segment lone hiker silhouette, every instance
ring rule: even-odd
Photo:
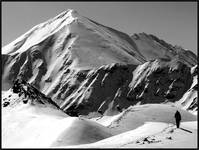
[[[176,111],[175,116],[176,124],[177,128],[179,128],[181,119],[181,115],[179,111]]]

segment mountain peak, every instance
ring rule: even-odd
[[[67,11],[72,14],[78,14],[78,12],[76,10],[72,9],[68,9]]]
[[[68,9],[62,12],[56,16],[55,16],[53,20],[56,19],[65,17],[63,18],[68,17],[70,17],[68,16],[73,17],[77,17],[79,15],[77,11],[73,9]]]

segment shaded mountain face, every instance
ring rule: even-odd
[[[61,86],[53,99],[58,102],[59,101],[60,106],[64,111],[69,113],[76,111],[81,114],[87,114],[90,112],[95,112],[97,111],[104,114],[111,115],[128,107],[131,105],[141,104],[156,103],[174,102],[179,100],[183,95],[190,87],[192,83],[193,79],[191,72],[189,67],[184,64],[180,62],[165,62],[161,60],[156,60],[147,62],[142,65],[122,65],[116,64],[103,66],[96,70],[82,73],[82,78],[77,77],[73,77],[73,82],[66,85],[69,88],[63,89],[64,86]]]
[[[196,56],[190,52],[180,49],[180,50],[162,41],[151,35],[140,34],[136,37],[131,37],[126,34],[100,24],[80,15],[75,10],[68,10],[53,18],[34,27],[29,31],[8,45],[2,48],[2,89],[6,90],[13,86],[13,81],[17,78],[27,81],[29,85],[40,91],[53,100],[59,107],[70,115],[85,114],[97,111],[101,113],[109,114],[120,111],[130,105],[150,103],[161,103],[169,101],[174,102],[180,99],[187,90],[191,87],[193,76],[190,71],[190,67],[196,64]]]
[[[197,75],[198,70],[198,66],[197,65],[191,68],[191,73],[193,77],[193,81],[191,86],[184,94],[182,98],[178,101],[176,103],[180,105],[184,109],[189,111],[195,114],[197,114],[198,108],[198,73]]]
[[[61,108],[63,111],[72,116],[87,115],[92,112],[98,112],[102,114],[111,115],[120,112],[124,109],[128,108],[130,105],[154,103],[161,103],[178,101],[191,86],[195,75],[189,67],[179,62],[166,62],[162,60],[148,61],[142,65],[124,65],[118,64],[106,65],[96,69],[72,72],[68,72],[65,77],[66,82],[62,83],[58,82],[59,84],[51,89],[47,96],[41,93],[31,85],[22,80],[14,81],[13,92],[33,99],[32,103],[39,104],[49,104],[49,103]],[[188,103],[190,103],[188,99]]]

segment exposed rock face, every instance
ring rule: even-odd
[[[197,65],[191,68],[191,74],[193,78],[193,81],[191,87],[185,92],[183,96],[183,97],[176,103],[181,105],[183,109],[187,110],[195,114],[197,114],[198,106],[198,74],[197,76],[198,71],[198,67]]]
[[[140,104],[155,103],[174,102],[179,100],[187,90],[191,87],[194,75],[193,68],[192,70],[187,66],[180,62],[175,62],[159,60],[156,60],[147,62],[142,65],[133,65],[129,64],[125,65],[117,64],[106,65],[97,69],[76,71],[77,72],[68,71],[65,77],[66,82],[60,83],[46,96],[29,84],[22,80],[15,80],[13,88],[13,92],[23,96],[28,99],[32,99],[31,103],[49,104],[61,109],[71,116],[86,115],[92,112],[98,112],[109,115],[127,108],[131,105]],[[194,108],[196,107],[196,103],[194,103]]]
[[[139,104],[153,103],[174,102],[178,100],[183,96],[184,92],[188,90],[191,86],[193,77],[192,76],[189,67],[179,62],[165,62],[161,60],[154,60],[138,66],[132,65],[122,65],[116,64],[104,66],[94,71],[91,71],[87,73],[82,73],[84,77],[87,77],[83,81],[76,78],[76,81],[69,87],[74,87],[69,94],[70,88],[69,88],[64,92],[68,94],[64,99],[60,106],[64,111],[68,112],[72,111],[76,111],[81,114],[87,114],[91,112],[99,111],[103,113],[114,113],[114,111],[119,111],[132,105]],[[54,97],[54,100],[58,99],[61,100],[61,97]],[[60,88],[58,93],[61,94],[62,88]],[[81,83],[77,86],[76,82]]]
[[[197,58],[193,53],[173,46],[163,41],[152,35],[142,34],[135,34],[132,38],[126,34],[100,24],[80,15],[75,10],[67,10],[54,18],[38,25],[2,49],[2,89],[6,90],[13,86],[13,80],[20,78],[26,81],[37,89],[49,97],[62,109],[69,114],[73,115],[82,114],[87,114],[94,111],[110,114],[128,107],[130,105],[150,103],[160,103],[168,101],[174,102],[180,99],[183,95],[191,86],[193,77],[189,67],[197,63]]]

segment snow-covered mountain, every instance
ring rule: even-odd
[[[190,87],[192,80],[188,66],[196,65],[196,56],[188,51],[175,49],[173,46],[163,42],[154,36],[143,34],[136,34],[131,37],[126,34],[100,24],[80,15],[74,10],[70,9],[51,19],[34,27],[29,31],[14,41],[2,48],[2,86],[3,90],[9,89],[13,85],[13,80],[19,77],[33,85],[42,92],[53,99],[64,110],[75,107],[90,107],[95,111],[102,107],[102,102],[105,108],[118,98],[119,93],[122,93],[120,100],[127,99],[127,106],[120,106],[125,108],[130,104],[134,104],[139,102],[143,103],[154,102],[161,102],[165,101],[165,95],[167,95],[168,99],[174,101],[182,97],[182,94]],[[161,78],[160,82],[165,82],[164,87],[152,86],[152,80],[156,80]],[[181,88],[177,93],[174,89],[168,93],[175,83]],[[153,87],[152,91],[146,92],[147,88],[151,89]],[[157,89],[161,96],[156,96]],[[151,74],[157,74],[152,77],[148,78]],[[94,101],[96,101],[95,107],[92,106]],[[155,71],[159,65],[161,69]],[[178,64],[183,67],[177,68]],[[150,62],[146,62],[152,59],[154,59]],[[177,71],[173,69],[171,69],[176,67]],[[150,100],[147,100],[149,96],[150,94]],[[88,112],[91,109],[86,108]],[[100,93],[104,90],[104,94]],[[170,67],[163,64],[168,64]],[[143,80],[150,80],[146,82]],[[126,105],[126,103],[119,105]]]
[[[30,83],[34,83],[37,87],[41,87],[45,88],[45,81],[47,80],[53,82],[58,76],[62,76],[67,69],[88,69],[112,63],[121,63],[125,64],[127,63],[140,64],[144,62],[144,58],[137,49],[134,48],[134,44],[129,36],[118,31],[103,26],[79,15],[75,10],[67,10],[54,18],[36,26],[13,42],[2,48],[2,58],[4,66],[3,71],[3,81],[5,81],[2,88],[7,88],[10,80],[16,78],[17,75],[25,76]]]
[[[128,139],[120,142],[127,143],[133,139],[130,138],[131,132],[135,135],[134,139],[140,141],[139,138],[149,136],[149,133],[142,133],[149,129],[153,125],[157,127],[157,131],[153,129],[150,134],[160,133],[168,129],[174,129],[166,124],[175,124],[175,120],[171,120],[174,112],[179,109],[183,116],[183,121],[195,121],[198,109],[197,102],[197,56],[190,51],[167,43],[153,35],[144,33],[135,34],[131,36],[106,26],[102,25],[79,14],[74,10],[70,9],[49,20],[36,26],[6,46],[2,48],[2,88],[3,92],[2,97],[3,121],[3,147],[62,147],[79,144],[88,144],[98,142],[94,146],[98,145],[100,146],[110,144],[109,142],[113,140],[115,145],[120,136]],[[153,123],[145,123],[150,120]],[[132,129],[129,133],[123,133]],[[195,127],[193,130],[195,137]],[[122,143],[118,143],[120,148]],[[19,134],[16,130],[20,130]]]
[[[75,10],[67,10],[54,18],[47,21],[36,26],[13,42],[2,48],[2,62],[3,66],[2,71],[2,89],[9,89],[12,85],[12,80],[18,76],[22,76],[27,81],[43,91],[48,93],[48,86],[57,84],[56,81],[60,78],[64,78],[65,74],[74,70],[95,68],[104,65],[113,63],[132,64],[141,64],[145,62],[144,58],[136,48],[134,48],[134,44],[129,36],[113,29],[103,26],[79,15]]]
[[[147,34],[143,32],[144,33],[135,34],[132,36],[131,37],[134,42],[135,43],[137,48],[146,59],[146,60],[150,60],[158,58],[160,58],[168,60],[176,59],[184,63],[190,67],[192,67],[197,64],[197,57],[192,51],[183,49],[182,47],[178,46],[174,46],[155,36],[151,34]]]
[[[16,76],[22,76],[31,83],[33,83],[38,89],[46,89],[46,81],[51,83],[60,76],[61,77],[67,69],[87,69],[94,68],[113,63],[132,64],[142,64],[148,60],[148,55],[147,57],[142,47],[140,47],[137,40],[132,40],[132,38],[126,34],[100,24],[80,15],[75,10],[68,10],[53,18],[34,27],[29,31],[6,46],[2,48],[3,78],[3,89],[8,89],[11,85],[11,80],[16,78]],[[160,53],[171,56],[170,50],[162,52],[160,47],[159,49]],[[154,54],[153,59],[161,57],[161,55],[157,56],[152,50],[148,53]],[[196,58],[190,63],[196,64]],[[188,57],[184,57],[183,59],[188,59]],[[157,42],[156,46],[159,46]],[[146,44],[140,44],[144,46]]]

